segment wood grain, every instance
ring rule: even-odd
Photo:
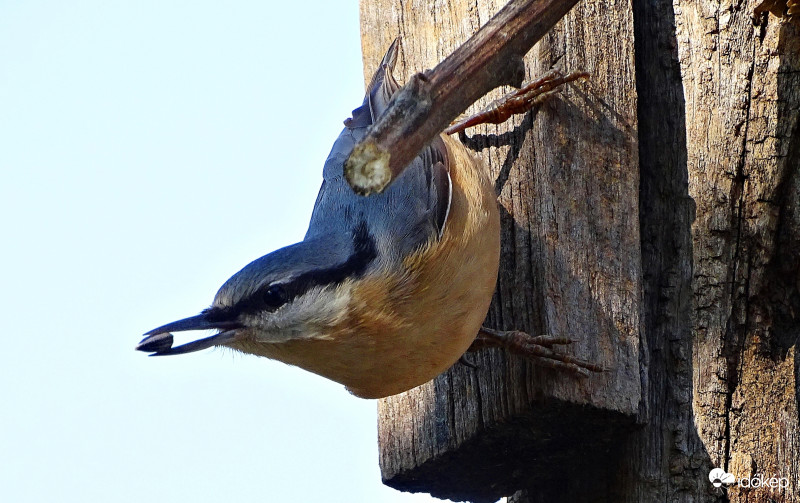
[[[443,497],[487,502],[533,484],[554,484],[565,475],[585,472],[618,445],[619,436],[632,426],[641,406],[642,370],[640,356],[642,280],[638,212],[639,178],[632,20],[629,2],[590,2],[579,3],[525,58],[528,80],[554,67],[566,71],[587,71],[592,75],[588,83],[571,84],[538,110],[499,126],[481,126],[461,139],[484,160],[494,177],[501,207],[503,249],[498,289],[488,319],[492,327],[567,336],[577,340],[568,351],[612,369],[609,373],[582,380],[540,368],[492,349],[474,357],[478,370],[457,366],[429,384],[379,402],[379,438],[384,482],[402,490],[424,491]],[[391,41],[400,34],[404,45],[396,74],[402,79],[437,64],[503,6],[495,1],[361,1],[362,39],[366,74],[370,73]],[[499,89],[480,100],[470,111],[476,111],[508,89]]]
[[[586,70],[592,74],[591,83],[574,85],[539,111],[500,127],[484,126],[463,139],[493,170],[503,213],[501,278],[488,321],[495,327],[584,336],[576,348],[577,355],[611,363],[639,351],[638,366],[627,367],[627,374],[641,376],[641,398],[624,401],[640,390],[615,387],[616,377],[577,383],[491,350],[477,356],[478,371],[456,367],[430,384],[380,403],[379,435],[383,476],[392,487],[484,502],[514,492],[513,503],[555,501],[800,502],[800,437],[798,424],[800,311],[800,27],[754,11],[760,2],[727,2],[652,0],[632,4],[583,1],[525,58],[530,78],[555,64],[565,71]],[[406,43],[399,74],[407,76],[438,63],[502,6],[496,1],[362,1],[362,39],[367,73],[397,33]],[[723,467],[738,477],[784,477],[789,488],[713,488],[706,478],[711,467]],[[472,108],[472,113],[501,93],[496,91]],[[615,389],[615,400],[604,394]]]
[[[800,428],[798,424],[798,370],[797,341],[800,336],[800,232],[798,207],[800,195],[800,27],[764,16],[755,27],[751,15],[759,3],[676,2],[676,37],[686,105],[688,188],[698,208],[692,228],[694,273],[692,277],[694,349],[694,407],[698,432],[714,466],[722,466],[741,478],[759,474],[788,477],[793,485],[787,490],[730,488],[731,501],[800,501]]]

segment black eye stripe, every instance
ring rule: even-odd
[[[337,285],[351,277],[360,277],[366,270],[368,266],[377,256],[377,247],[374,239],[369,233],[366,225],[363,221],[353,232],[353,252],[345,262],[329,268],[308,271],[284,283],[273,283],[263,287],[234,305],[226,308],[209,308],[204,313],[209,321],[222,321],[233,320],[242,314],[250,314],[262,311],[275,311],[282,306],[315,287]]]

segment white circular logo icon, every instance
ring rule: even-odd
[[[720,468],[715,468],[710,471],[709,475],[709,479],[712,484],[718,488],[725,484],[727,485],[735,482],[735,478],[733,474],[729,473],[724,470]]]

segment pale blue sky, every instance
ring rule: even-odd
[[[351,397],[341,386],[283,364],[218,350],[171,358],[151,358],[132,350],[144,331],[206,308],[220,284],[252,259],[302,238],[320,181],[322,164],[348,113],[360,104],[363,92],[357,2],[20,1],[0,0],[0,211],[2,226],[0,303],[4,328],[0,377],[3,407],[0,416],[0,500],[11,502],[196,502],[339,501],[416,502],[431,498],[400,493],[381,485],[377,462],[375,403]]]

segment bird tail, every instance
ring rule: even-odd
[[[350,128],[362,128],[371,125],[386,109],[394,94],[401,87],[395,79],[392,72],[396,64],[401,45],[401,40],[399,35],[391,44],[369,83],[362,106],[352,111],[352,118],[346,120],[345,125]]]
[[[371,80],[367,90],[371,115],[373,122],[384,112],[396,91],[400,89],[400,86],[393,76],[393,71],[397,61],[401,45],[401,40],[399,35],[391,44]]]

